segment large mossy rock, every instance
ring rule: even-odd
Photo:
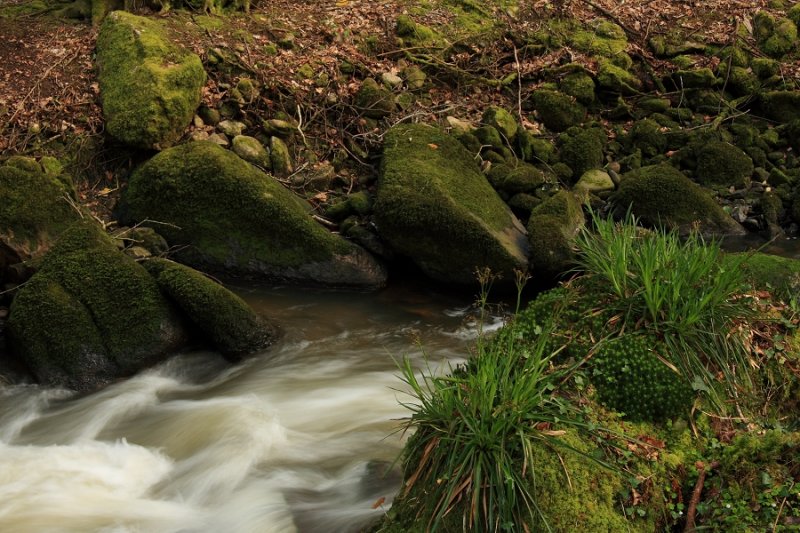
[[[69,227],[44,259],[40,269],[18,293],[12,302],[7,327],[7,332],[13,352],[24,361],[41,383],[85,391],[92,390],[115,379],[129,375],[158,361],[181,346],[186,338],[181,321],[174,309],[162,295],[155,281],[143,267],[121,252],[101,229],[91,222],[80,221]]]
[[[181,310],[201,335],[209,339],[212,345],[225,356],[234,358],[260,350],[271,344],[276,335],[276,329],[261,318],[243,300],[220,284],[191,268],[166,259],[154,258],[143,263],[146,270],[152,274],[164,295]]]
[[[154,226],[172,246],[181,248],[174,255],[182,262],[208,270],[230,274],[335,286],[374,288],[382,286],[387,278],[384,268],[364,250],[323,228],[312,219],[309,206],[286,189],[276,180],[212,142],[192,142],[162,151],[136,170],[123,194],[119,215],[126,224],[145,222]]]
[[[709,195],[706,191],[672,166],[666,165],[652,165],[626,173],[623,177],[618,190],[610,197],[620,215],[630,208],[633,214],[642,220],[645,224],[675,229],[682,233],[689,233],[695,225],[702,235],[729,235],[742,234],[746,231],[730,217],[724,211]]]
[[[98,77],[107,132],[120,142],[139,148],[162,149],[175,143],[189,124],[199,104],[206,75],[199,57],[172,44],[159,24],[151,20],[117,10],[107,17],[101,27],[97,41]]]
[[[774,296],[788,301],[792,300],[800,301],[800,260],[796,259],[758,252],[752,252],[744,254],[739,253],[727,255],[725,259],[730,261],[732,265],[743,269],[749,282],[758,289],[771,291]],[[742,254],[746,256],[745,261],[740,263]]]
[[[374,212],[379,233],[397,252],[410,258],[428,275],[435,279],[456,283],[474,283],[476,267],[487,267],[511,280],[513,269],[525,270],[527,265],[527,245],[525,230],[480,172],[472,156],[458,141],[436,128],[427,125],[398,125],[387,132]]]
[[[72,205],[74,190],[70,177],[60,172],[58,166],[46,169],[33,159],[20,157],[11,157],[0,169],[0,243],[0,280],[3,280],[3,273],[9,266],[42,256],[65,229],[72,223],[80,218],[80,214]]]
[[[745,152],[732,144],[720,141],[711,141],[700,148],[697,158],[696,179],[700,184],[708,186],[733,186],[737,188],[743,188],[749,185],[754,169],[753,161]]]

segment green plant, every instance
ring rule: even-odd
[[[718,373],[722,374],[729,389],[750,384],[748,351],[738,325],[750,314],[747,300],[743,297],[745,282],[741,266],[748,256],[724,262],[718,242],[707,242],[696,232],[682,240],[676,233],[658,229],[650,231],[637,227],[637,219],[629,212],[621,224],[592,215],[595,231],[584,229],[577,238],[578,267],[594,284],[598,299],[618,315],[618,330],[645,330],[663,341],[667,347],[665,355],[695,387],[715,395],[714,390]]]
[[[582,412],[557,391],[569,369],[552,366],[555,351],[547,349],[552,325],[547,323],[533,342],[519,343],[520,335],[511,323],[494,339],[479,338],[476,352],[466,365],[455,369],[449,376],[419,375],[406,357],[401,366],[402,378],[410,387],[416,402],[403,404],[414,413],[406,425],[416,430],[405,451],[406,494],[419,484],[430,490],[422,499],[420,516],[429,517],[428,528],[433,531],[440,527],[447,514],[460,505],[463,510],[463,528],[482,531],[503,531],[539,520],[548,528],[546,519],[533,494],[538,463],[533,459],[536,441],[554,449],[569,449],[581,454],[559,437],[568,428],[584,430],[590,427],[583,420]],[[479,302],[485,305],[490,280],[484,277]]]

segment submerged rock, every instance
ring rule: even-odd
[[[127,223],[150,221],[161,222],[156,227],[172,246],[183,247],[174,255],[182,262],[205,269],[231,274],[327,285],[372,288],[382,286],[387,278],[384,268],[367,252],[342,238],[329,232],[311,218],[310,206],[295,196],[274,179],[228,151],[210,142],[193,142],[165,150],[140,167],[133,173],[120,205],[120,217]]]
[[[109,134],[120,142],[140,148],[163,149],[175,143],[189,124],[200,102],[200,92],[207,78],[199,57],[172,44],[157,22],[120,11],[116,11],[107,16],[97,38],[97,52],[98,76],[106,128]]]
[[[527,263],[527,245],[524,228],[481,174],[472,156],[460,143],[437,128],[420,125],[399,125],[389,130],[385,137],[384,151],[374,211],[379,234],[399,253],[409,257],[429,276],[442,281],[467,284],[474,282],[476,268],[487,267],[511,280],[513,269],[525,270]]]

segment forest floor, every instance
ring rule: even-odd
[[[463,49],[441,72],[430,77],[426,96],[386,121],[388,125],[410,118],[434,122],[448,115],[475,121],[488,104],[498,104],[518,109],[522,123],[535,130],[535,117],[523,112],[520,102],[544,80],[536,77],[536,72],[567,61],[582,64],[591,72],[598,70],[591,57],[565,46],[550,53],[527,54],[514,38],[545,28],[551,18],[565,15],[584,22],[605,19],[619,24],[628,35],[628,53],[660,74],[674,66],[653,56],[647,44],[651,36],[681,34],[684,39],[724,45],[731,42],[741,26],[752,29],[752,17],[759,9],[768,9],[767,0],[652,0],[644,2],[620,2],[616,0],[534,0],[514,9],[497,7],[477,8],[465,1],[349,0],[310,2],[303,0],[256,0],[249,14],[237,13],[219,17],[182,11],[149,14],[165,21],[179,40],[206,60],[209,49],[220,48],[236,50],[242,73],[257,80],[266,89],[259,111],[281,112],[295,119],[313,145],[317,162],[330,159],[337,150],[346,150],[365,167],[354,173],[374,171],[373,165],[359,157],[380,146],[382,132],[346,108],[364,77],[380,77],[382,73],[396,73],[409,51],[396,42],[395,27],[398,15],[411,13],[417,22],[446,30],[451,43],[465,37]],[[103,123],[93,57],[97,30],[86,21],[59,20],[45,13],[24,10],[28,0],[7,0],[0,14],[0,157],[40,151],[43,142],[102,138]],[[103,198],[117,187],[113,171],[93,172],[80,191],[87,203],[104,206]],[[214,108],[230,89],[229,80],[212,75],[204,90],[203,102]],[[460,3],[484,11],[472,19],[469,29],[462,28],[458,13],[463,13]],[[481,85],[474,80],[499,81],[516,72],[518,82],[506,87]],[[342,78],[339,68],[343,61],[358,66],[357,76]],[[493,37],[476,45],[473,37],[483,29]],[[783,74],[800,78],[800,64],[793,64]],[[268,46],[289,36],[293,41],[291,47]],[[87,169],[103,167],[92,160],[85,163]],[[708,55],[708,67],[720,59]],[[354,140],[366,150],[353,150]]]

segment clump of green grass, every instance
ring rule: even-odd
[[[405,451],[406,490],[410,491],[418,482],[431,491],[423,498],[420,516],[430,516],[428,528],[434,532],[453,508],[463,509],[463,529],[479,531],[507,531],[535,522],[548,523],[532,493],[535,483],[537,466],[533,458],[533,443],[539,442],[557,449],[571,448],[558,438],[568,428],[587,429],[582,412],[559,393],[558,388],[570,369],[553,365],[555,353],[548,342],[550,332],[545,328],[533,343],[522,343],[512,324],[508,326],[494,339],[479,339],[476,352],[465,367],[459,368],[447,376],[425,375],[419,378],[408,358],[401,364],[402,378],[409,386],[417,402],[404,404],[413,414],[407,425],[418,430]],[[480,302],[486,303],[484,291]]]
[[[682,240],[676,233],[658,229],[650,231],[636,227],[637,219],[629,214],[621,224],[592,215],[594,230],[584,229],[577,238],[578,270],[585,274],[603,305],[614,312],[619,331],[644,330],[662,339],[669,349],[670,360],[696,388],[712,392],[721,373],[729,390],[750,385],[751,362],[741,327],[752,314],[745,293],[745,276],[741,265],[748,257],[724,261],[718,242],[707,242],[696,232]]]

